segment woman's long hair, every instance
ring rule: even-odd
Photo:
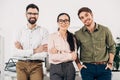
[[[75,50],[74,37],[72,33],[70,33],[67,29],[67,41],[70,47],[71,52],[72,51],[76,51]],[[70,22],[70,18],[69,14],[65,13],[60,13],[57,18],[57,23],[59,21],[59,17],[63,15],[69,16],[68,17]],[[59,27],[58,30],[59,32]]]
[[[75,51],[75,50],[74,37],[72,33],[70,33],[67,29],[67,42],[69,43],[70,49],[71,51]]]

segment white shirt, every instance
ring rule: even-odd
[[[16,39],[14,40],[20,42],[23,48],[23,50],[17,49],[16,47],[15,51],[15,55],[14,56],[19,58],[23,60],[30,59],[30,60],[43,59],[46,57],[47,53],[45,52],[33,54],[33,49],[37,48],[39,45],[47,44],[48,40],[48,32],[45,28],[38,26],[36,26],[36,27],[32,29],[32,30],[27,27],[21,30],[16,34]]]

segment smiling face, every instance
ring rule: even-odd
[[[68,16],[69,15],[62,14],[64,15],[60,15],[58,18],[58,22],[59,30],[67,30],[70,24],[70,20]]]
[[[35,8],[29,8],[26,13],[26,15],[27,19],[30,24],[35,24],[38,18],[39,13],[37,9]]]
[[[82,11],[79,15],[80,20],[82,21],[85,26],[90,26],[92,24],[93,20],[93,14],[88,12],[83,11],[83,13]]]

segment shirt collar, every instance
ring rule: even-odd
[[[98,31],[99,29],[98,25],[99,24],[95,23],[95,27],[94,31]],[[83,31],[85,31],[83,32],[88,31],[87,27],[85,26],[83,26]]]
[[[59,31],[57,31],[58,36],[61,36]]]
[[[32,30],[34,30],[35,30],[41,26],[36,25]],[[27,25],[25,29],[27,29],[25,30],[31,30]]]
[[[57,31],[57,35],[61,37],[62,37],[59,31]]]
[[[57,35],[62,38],[63,38],[60,33],[61,32],[57,31]],[[64,40],[67,40],[67,38],[64,38]]]

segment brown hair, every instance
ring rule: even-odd
[[[83,7],[79,9],[78,12],[78,17],[80,13],[83,12],[88,12],[92,14],[92,10],[90,8],[86,7]]]

